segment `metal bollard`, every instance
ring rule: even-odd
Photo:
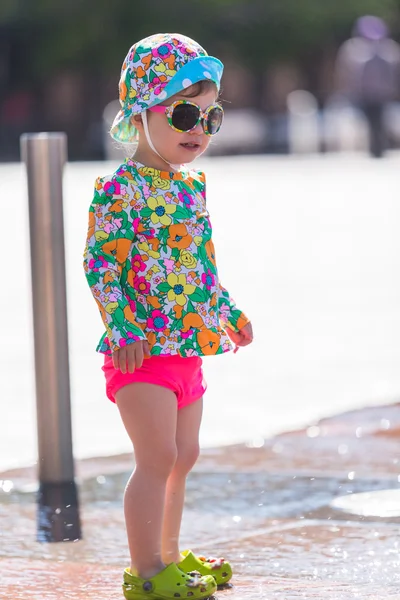
[[[64,133],[23,134],[20,139],[22,160],[26,163],[29,203],[30,239],[36,385],[39,495],[38,500],[38,541],[70,541],[81,538],[77,491],[74,476],[70,398],[65,264],[62,189],[62,174],[67,155],[67,139]]]

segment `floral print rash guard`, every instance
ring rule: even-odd
[[[138,340],[148,340],[152,355],[177,354],[184,357],[220,354],[231,349],[231,343],[224,329],[228,327],[238,332],[248,321],[219,282],[212,236],[212,229],[206,205],[204,173],[194,171],[166,172],[147,167],[128,159],[110,176],[98,178],[95,185],[94,197],[89,210],[89,226],[84,257],[84,266],[86,277],[101,314],[106,330],[96,350],[109,355],[114,351]]]

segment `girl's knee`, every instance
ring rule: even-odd
[[[177,461],[178,452],[175,444],[165,445],[161,447],[159,446],[152,446],[150,441],[149,445],[149,449],[145,456],[136,456],[136,464],[138,469],[143,469],[147,474],[151,475],[151,474],[167,478],[173,470]]]
[[[173,469],[174,473],[182,475],[187,475],[191,470],[196,463],[198,459],[200,452],[200,448],[198,442],[192,444],[179,447],[178,449],[177,458]]]

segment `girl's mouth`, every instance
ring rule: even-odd
[[[179,145],[189,151],[193,152],[197,151],[200,147],[200,144],[192,142],[188,143],[182,143]]]

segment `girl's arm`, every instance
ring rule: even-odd
[[[236,353],[240,347],[246,346],[252,343],[253,339],[253,332],[251,322],[236,306],[233,300],[226,289],[219,283],[219,294],[218,301],[220,312],[220,320],[229,337],[235,346],[234,352]]]
[[[227,290],[219,283],[218,294],[218,305],[220,320],[223,327],[227,327],[236,332],[240,331],[250,321],[243,312],[238,309],[234,301]],[[204,172],[200,171],[198,173],[200,180],[199,190],[201,193],[205,204],[206,192],[206,177]],[[211,245],[208,251],[211,255],[210,259],[215,268],[215,250],[212,241],[207,242]]]
[[[87,280],[100,312],[104,324],[106,328],[112,352],[135,341],[147,339],[136,321],[133,311],[135,307],[134,297],[130,302],[122,291],[121,278],[126,276],[125,265],[134,235],[134,230],[129,214],[115,197],[106,195],[100,177],[96,182],[94,197],[89,210],[89,223],[86,246],[84,254],[84,268]]]
[[[236,332],[240,331],[250,321],[243,312],[238,309],[234,301],[225,288],[219,283],[218,306],[222,325],[231,329]]]

